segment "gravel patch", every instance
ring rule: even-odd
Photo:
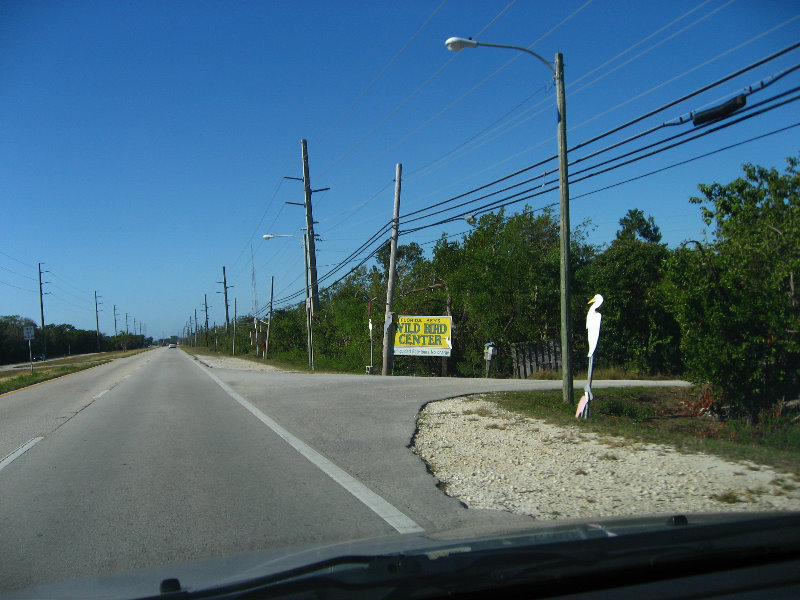
[[[576,427],[564,427],[505,411],[478,396],[451,399],[430,403],[421,411],[412,448],[427,464],[439,481],[441,490],[472,508],[498,509],[541,519],[583,518],[638,514],[735,511],[800,510],[800,477],[757,464],[732,461],[704,454],[683,454],[668,446],[633,442],[625,439],[585,432]]]
[[[284,370],[268,364],[258,363],[254,361],[224,356],[193,355],[197,360],[203,364],[211,368],[215,368],[256,371],[287,372],[298,372],[296,371]]]

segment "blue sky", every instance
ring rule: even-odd
[[[258,307],[267,303],[272,275],[277,299],[302,289],[302,245],[295,239],[261,240],[262,233],[301,235],[304,222],[302,195],[301,170],[300,139],[308,139],[312,188],[332,188],[313,195],[319,275],[330,271],[391,219],[396,162],[403,165],[401,215],[428,207],[556,155],[556,110],[552,76],[543,64],[519,52],[488,48],[449,52],[443,42],[451,36],[529,47],[551,61],[557,51],[564,54],[570,148],[699,89],[800,40],[800,5],[794,0],[701,0],[650,2],[617,0],[320,2],[4,1],[0,6],[0,194],[3,218],[0,239],[0,313],[39,318],[37,262],[46,270],[45,321],[94,329],[94,290],[101,296],[100,331],[113,335],[113,305],[117,307],[119,328],[126,312],[156,338],[179,332],[208,295],[210,322],[225,322],[220,283],[224,264],[240,314],[253,310],[251,271],[256,268]],[[654,217],[670,246],[704,235],[698,208],[687,201],[700,183],[727,182],[739,176],[744,161],[783,169],[785,157],[799,152],[797,127],[623,185],[597,190],[796,123],[800,105],[793,103],[674,148],[570,186],[572,227],[590,219],[590,241],[607,245],[626,210],[638,207]],[[628,128],[570,153],[573,161],[657,125],[719,103],[800,62],[796,49]],[[403,235],[401,243],[417,241],[429,250],[438,237],[467,231],[463,208],[405,225],[405,230],[453,216],[451,222]],[[691,123],[667,128],[572,167],[571,172],[693,128]],[[798,70],[748,98],[748,107],[800,85]],[[557,174],[547,174],[543,193],[526,201],[534,209],[559,201],[557,191],[546,192]],[[509,185],[556,168],[553,161],[503,183]]]

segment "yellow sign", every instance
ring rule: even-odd
[[[452,317],[446,316],[396,316],[396,329],[394,339],[394,355],[431,356],[450,356],[452,346],[451,335]]]

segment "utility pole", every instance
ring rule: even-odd
[[[402,164],[398,163],[396,167],[394,208],[390,251],[390,259],[384,327],[383,354],[382,375],[391,375],[393,368],[393,343],[394,339],[393,314],[393,298],[395,283],[396,257],[399,223],[399,213],[401,186]]]
[[[234,311],[233,330],[232,351],[232,355],[235,356],[236,329],[237,313],[237,300],[238,299],[234,298]]]
[[[197,344],[197,329],[198,325],[197,316],[197,310],[195,307],[194,312],[194,346],[198,345]]]
[[[228,297],[227,292],[228,288],[234,286],[227,286],[226,273],[225,266],[222,267],[223,275],[223,281],[216,283],[223,283],[223,290],[225,306],[226,331],[226,335],[228,334],[229,326],[229,312]]]
[[[40,312],[42,328],[43,354],[46,360],[47,355],[46,340],[46,334],[44,317],[43,308],[43,297],[44,293],[43,291],[42,272],[41,265],[44,263],[40,262],[38,263],[39,279],[40,303]]]
[[[129,333],[128,326],[128,314],[126,311],[125,316],[125,331],[127,335]]]
[[[307,339],[309,358],[309,364],[313,372],[314,370],[313,332],[313,303],[309,295],[309,269],[308,234],[306,233],[303,238],[305,263],[306,269],[305,283],[306,287],[306,307],[307,333]]]
[[[207,294],[204,294],[205,316],[205,337],[206,347],[210,346],[209,345],[209,340],[208,331],[209,327],[208,322],[208,311],[207,298]]]
[[[267,357],[269,342],[271,323],[272,318],[273,314],[273,298],[274,280],[274,276],[271,276],[270,292],[269,313],[265,343],[264,357]]]
[[[95,305],[96,319],[96,339],[97,351],[100,352],[100,343],[99,324],[99,320],[98,299],[97,292],[95,289],[94,294]]]
[[[116,306],[114,303],[113,307],[114,325],[114,335],[116,341],[117,333],[117,318],[118,314],[116,311]]]
[[[258,331],[256,314],[258,310],[256,278],[255,273],[253,248],[251,244],[251,275],[253,295],[253,309],[252,313],[253,317],[253,332],[252,343],[255,347],[255,357],[259,357],[259,348]]]
[[[310,181],[309,170],[307,146],[307,140],[301,139],[302,157],[303,178],[305,197],[306,227],[306,232],[308,236],[308,265],[311,288],[311,315],[319,311],[318,294],[317,271],[316,263],[314,225],[312,210],[312,202],[311,197],[312,193]]]
[[[302,179],[295,177],[285,177],[285,179],[289,179],[302,181],[304,185],[304,204],[306,215],[306,226],[305,230],[308,235],[308,253],[307,268],[310,274],[311,296],[311,314],[313,315],[319,308],[315,242],[314,225],[311,196],[315,192],[327,191],[331,188],[323,188],[316,190],[311,189],[308,160],[307,141],[304,139],[301,140],[302,168],[303,175]],[[288,202],[290,204],[298,204],[300,203]]]
[[[559,180],[560,194],[560,291],[562,378],[562,398],[564,403],[573,405],[573,379],[571,355],[570,290],[570,234],[567,141],[566,109],[563,58],[562,53],[557,53],[555,57],[555,75],[557,91],[558,129]]]

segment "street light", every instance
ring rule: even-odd
[[[566,126],[566,109],[564,85],[563,54],[556,53],[554,65],[550,63],[538,54],[527,48],[511,45],[482,43],[468,38],[452,37],[445,42],[448,49],[454,51],[481,46],[511,49],[527,53],[545,64],[554,75],[557,92],[558,127],[557,131],[559,168],[560,207],[560,293],[562,368],[562,393],[563,401],[568,404],[573,404],[573,391],[571,353],[571,331],[569,314],[570,300],[570,286],[569,282],[570,256],[569,194],[568,181]]]
[[[263,234],[262,239],[267,240],[275,238],[286,238],[291,237],[302,241],[304,252],[304,274],[306,297],[305,303],[306,307],[307,341],[309,357],[309,364],[313,372],[314,370],[313,334],[312,313],[309,291],[309,254],[308,249],[307,234],[304,234],[302,238],[293,234]]]

